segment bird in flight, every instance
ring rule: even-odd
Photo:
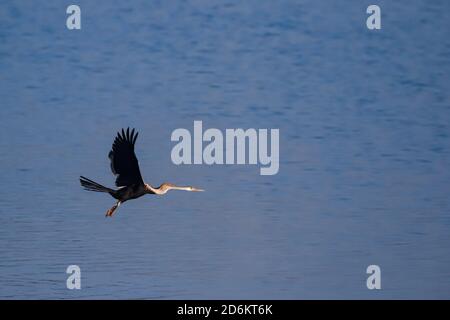
[[[177,190],[192,191],[196,192],[204,190],[189,186],[179,186],[169,183],[163,183],[158,187],[154,187],[144,182],[141,175],[137,158],[134,151],[134,148],[138,134],[134,129],[130,132],[129,128],[126,131],[122,128],[121,132],[118,132],[108,156],[111,162],[111,167],[112,173],[117,176],[115,183],[118,189],[112,189],[99,184],[85,177],[80,176],[80,182],[84,189],[89,191],[102,192],[108,193],[117,200],[116,204],[106,212],[106,217],[112,216],[117,208],[126,201],[138,198],[146,194],[164,195],[170,190]]]

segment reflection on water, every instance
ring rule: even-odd
[[[297,298],[449,298],[450,230],[449,115],[450,45],[447,1],[380,2],[383,12],[383,29],[372,33],[365,28],[365,8],[358,0],[343,3],[308,1],[249,1],[244,3],[197,1],[179,3],[138,1],[129,2],[77,1],[82,9],[82,31],[65,30],[65,4],[57,1],[0,4],[0,111],[3,133],[0,139],[0,159],[2,182],[0,225],[0,298]],[[280,128],[280,172],[274,176],[260,176],[257,166],[175,166],[170,161],[171,131],[180,127],[190,128],[194,120],[201,120],[208,128]],[[137,150],[144,178],[155,185],[167,181],[204,187],[207,193],[172,193],[160,198],[148,196],[122,205],[114,219],[104,219],[104,213],[114,202],[109,196],[82,191],[77,180],[80,173],[109,186],[113,183],[107,156],[116,129],[131,126],[140,129]],[[366,267],[371,264],[381,265],[383,290],[376,292],[365,289]],[[72,292],[65,287],[67,265],[81,266],[82,290]]]

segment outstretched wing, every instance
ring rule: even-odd
[[[115,184],[119,187],[122,186],[129,186],[135,184],[142,184],[143,180],[141,175],[137,158],[134,151],[134,146],[138,135],[137,131],[135,135],[134,129],[130,132],[129,128],[127,128],[126,133],[123,128],[122,131],[117,133],[117,136],[113,142],[112,149],[108,155],[111,161],[111,169],[113,174],[117,176]]]

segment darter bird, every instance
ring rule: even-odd
[[[117,208],[126,201],[138,198],[146,194],[164,195],[170,190],[177,190],[192,191],[196,192],[204,190],[189,186],[179,186],[169,183],[163,183],[158,187],[154,187],[144,182],[141,175],[137,158],[134,151],[135,144],[138,134],[134,129],[130,132],[129,128],[126,131],[122,128],[121,132],[118,132],[108,156],[111,162],[111,168],[112,172],[116,177],[115,185],[120,188],[115,190],[99,184],[85,177],[80,176],[80,182],[84,189],[90,191],[109,193],[113,198],[117,199],[117,203],[106,212],[106,217],[112,216]]]

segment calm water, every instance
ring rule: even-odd
[[[171,1],[78,1],[82,11],[82,31],[66,30],[66,1],[5,1],[0,4],[0,162],[2,183],[0,201],[0,298],[146,298],[450,298],[450,72],[449,1],[376,1],[382,7],[382,30],[373,33],[365,28],[367,1],[189,1],[177,4]],[[171,132],[178,127],[192,130],[194,120],[202,120],[205,128],[280,128],[280,172],[274,176],[260,176],[258,166],[175,166],[170,160]],[[113,181],[107,157],[115,132],[124,125],[140,129],[137,152],[145,180],[156,185],[164,181],[205,187],[207,193],[172,193],[160,198],[148,196],[122,205],[114,218],[105,220],[104,213],[114,202],[108,195],[82,191],[77,178],[81,174],[112,187]],[[366,290],[366,267],[371,264],[381,265],[382,291]],[[82,290],[66,290],[66,267],[72,264],[81,266]]]

